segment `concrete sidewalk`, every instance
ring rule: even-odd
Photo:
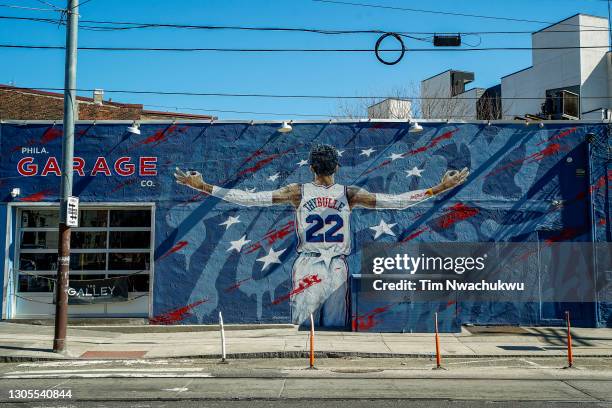
[[[197,331],[197,327],[166,327],[163,331],[134,327],[120,327],[82,326],[70,327],[68,333],[68,352],[63,356],[52,352],[53,327],[14,323],[0,322],[0,362],[64,359],[182,358],[218,358],[220,354],[220,334],[209,327]],[[566,357],[566,333],[563,328],[543,327],[522,328],[514,327],[499,328],[467,327],[459,334],[441,334],[441,348],[444,357],[468,358],[479,357]],[[320,331],[315,335],[315,350],[319,357],[430,357],[435,352],[433,334],[363,333]],[[242,329],[234,327],[226,332],[228,358],[306,357],[308,348],[308,332],[284,325],[276,327]],[[574,356],[612,357],[612,329],[577,329],[572,329]]]

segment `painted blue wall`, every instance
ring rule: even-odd
[[[373,192],[397,193],[435,185],[447,169],[471,168],[470,180],[459,188],[406,211],[352,211],[353,254],[347,258],[351,273],[359,273],[361,248],[371,242],[395,242],[403,240],[430,242],[539,241],[544,236],[559,241],[591,241],[610,242],[610,169],[600,144],[609,144],[607,125],[570,124],[545,126],[460,124],[425,124],[421,134],[410,134],[406,123],[295,124],[292,133],[277,133],[278,124],[144,124],[141,136],[127,133],[125,124],[78,125],[75,154],[85,160],[85,176],[75,175],[74,193],[84,202],[156,202],[155,272],[153,321],[163,323],[215,323],[220,308],[228,322],[290,322],[289,301],[280,301],[292,291],[291,272],[296,255],[292,208],[243,208],[208,197],[174,183],[172,175],[175,166],[200,171],[210,183],[241,189],[271,190],[290,183],[306,183],[313,178],[307,165],[300,166],[314,143],[329,143],[342,152],[337,183],[361,186]],[[540,304],[496,303],[467,304],[456,298],[437,304],[399,304],[391,305],[360,298],[354,289],[352,295],[354,330],[411,331],[430,330],[432,312],[439,311],[445,331],[456,330],[461,323],[541,324]],[[20,201],[58,201],[59,179],[56,175],[24,177],[17,172],[18,160],[31,155],[42,169],[49,156],[61,157],[61,126],[2,124],[0,178],[4,203],[11,200],[7,192],[13,187],[21,187]],[[110,167],[118,157],[157,157],[157,176],[90,174],[98,156],[106,157]],[[596,305],[576,305],[585,315],[578,325],[612,325],[611,305],[601,301]],[[271,249],[283,251],[279,262],[263,270],[259,260]],[[372,227],[383,221],[392,226],[393,235],[384,234],[376,239]],[[250,242],[239,251],[228,251],[230,244],[245,235]],[[226,229],[222,224],[230,216],[239,216],[240,222]],[[406,174],[413,166],[423,170],[421,177]],[[592,132],[597,141],[588,144],[584,138]],[[43,153],[29,154],[27,149],[45,149]],[[559,207],[552,205],[556,200],[565,203]]]

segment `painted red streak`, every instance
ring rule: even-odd
[[[33,140],[29,140],[24,146],[20,145],[13,148],[12,151],[18,151],[27,146],[33,146],[37,144],[46,144],[61,137],[63,133],[59,128],[54,127],[50,127],[45,130],[42,135],[39,141]]]
[[[271,162],[281,156],[278,154],[273,154],[273,155],[266,157],[266,158],[259,161],[253,166],[243,170],[238,173],[238,177],[249,173],[254,173],[258,171]]]
[[[134,179],[131,179],[123,182],[118,183],[111,191],[111,193],[114,193],[127,186],[133,184],[138,180]]]
[[[191,315],[190,311],[196,307],[208,301],[208,299],[202,299],[186,306],[164,313],[149,319],[149,323],[155,325],[167,325],[174,324],[183,320]]]
[[[159,261],[179,251],[188,245],[188,241],[179,241],[169,250],[158,259],[158,261]]]
[[[456,129],[445,133],[432,139],[430,143],[422,147],[403,153],[403,158],[409,155],[413,155],[424,152],[438,145],[442,141],[446,140],[450,140],[459,129]]]
[[[290,152],[295,150],[295,147],[282,152],[277,154],[273,154],[259,161],[253,166],[243,170],[238,173],[237,176],[238,177],[245,175],[245,174],[254,173],[258,171],[276,159],[282,157]]]
[[[272,302],[273,305],[277,305],[288,300],[293,297],[303,292],[308,288],[312,286],[321,282],[321,279],[316,275],[309,275],[301,279],[297,287],[287,294],[280,297],[276,299]]]
[[[582,234],[582,230],[575,228],[568,228],[563,230],[557,235],[552,237],[545,240],[546,246],[550,246],[554,243],[562,241],[566,241],[574,238]]]
[[[446,132],[445,133],[432,139],[428,144],[419,148],[403,153],[402,157],[413,155],[424,152],[438,145],[442,141],[451,139],[458,129]],[[365,172],[364,174],[368,174],[373,172],[392,163],[392,160],[386,160],[377,166]]]
[[[379,165],[372,168],[365,172],[364,174],[368,174],[381,168],[386,166],[392,162],[392,160],[386,160],[379,164]]]
[[[447,229],[456,223],[470,218],[476,216],[479,212],[479,208],[469,207],[462,203],[458,203],[447,209],[447,213],[442,216],[437,222],[437,226],[443,229]]]
[[[198,193],[186,200],[186,203],[190,203],[192,202],[199,201],[200,199],[208,197],[208,196],[209,195],[204,192],[200,192]]]
[[[21,198],[20,201],[31,202],[36,202],[44,200],[44,199],[52,193],[52,189],[47,189]]]
[[[258,149],[245,159],[242,164],[244,165],[245,164],[251,161],[256,157],[260,156],[264,153],[263,149]]]
[[[485,177],[493,176],[511,168],[515,167],[524,163],[531,163],[535,162],[540,161],[545,158],[566,150],[562,148],[560,144],[554,143],[546,147],[542,150],[531,155],[523,159],[517,160],[490,172]]]
[[[366,331],[371,329],[382,321],[376,319],[376,316],[388,311],[392,305],[386,305],[388,306],[379,307],[374,309],[369,312],[362,315],[357,316],[353,316],[352,327],[352,331]]]
[[[257,242],[256,243],[251,245],[248,247],[247,248],[246,254],[249,254],[258,250],[262,248],[261,243]]]
[[[606,225],[607,223],[606,219],[604,218],[600,218],[598,222],[599,225]]]
[[[262,248],[261,242],[265,240],[269,245],[271,245],[278,241],[283,239],[295,233],[294,227],[295,223],[292,219],[280,228],[271,230],[264,235],[264,237],[260,239],[246,248],[246,254],[251,253],[261,248]]]
[[[609,172],[607,176],[603,176],[598,179],[595,184],[590,187],[590,192],[592,193],[606,186],[606,181],[610,182],[611,180],[612,182],[612,172]]]
[[[377,122],[372,125],[373,126],[368,127],[369,132],[370,131],[373,131],[378,129],[385,128],[385,126],[384,122]]]
[[[169,136],[178,131],[178,133],[185,133],[180,129],[178,129],[176,125],[171,125],[165,129],[157,131],[153,135],[138,143],[133,146],[135,147],[143,145],[152,144],[156,146],[168,140]]]
[[[412,240],[416,238],[425,232],[429,230],[429,228],[428,227],[424,227],[411,234],[402,240],[402,242],[406,242]]]
[[[537,144],[535,145],[538,146],[547,143],[554,140],[558,140],[563,138],[573,133],[578,129],[574,127],[575,128],[568,129],[556,135],[552,136],[552,137]]]
[[[570,240],[582,234],[583,232],[582,230],[575,228],[567,228],[557,235],[549,238],[544,241],[545,246],[549,247],[553,245],[554,243],[564,241]],[[531,251],[527,251],[517,258],[521,260],[526,260],[532,255],[536,254],[538,250],[533,250]]]
[[[42,144],[46,144],[61,137],[63,133],[59,128],[53,127],[51,127],[46,130],[45,131],[41,137],[40,142]]]
[[[244,283],[253,279],[252,277],[244,279],[243,279],[239,281],[225,289],[225,292],[229,293],[237,289]]]
[[[294,228],[295,222],[292,220],[279,229],[269,231],[264,237],[267,241],[267,243],[271,245],[275,243],[276,241],[281,240],[296,232]]]

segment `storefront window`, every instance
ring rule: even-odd
[[[117,249],[150,249],[150,233],[146,231],[111,231],[110,236],[110,248]]]
[[[104,279],[108,277],[129,276],[130,292],[149,292],[149,274],[152,260],[151,237],[151,209],[147,208],[82,208],[79,213],[79,227],[72,229],[70,267],[70,280]],[[57,260],[59,214],[57,209],[41,208],[19,210],[19,220],[17,266],[22,273],[18,274],[18,292],[52,292],[54,281],[46,278],[55,279],[58,267]]]

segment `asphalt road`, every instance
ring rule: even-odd
[[[46,403],[42,406],[40,403],[10,404],[3,405],[3,407],[23,408],[28,407],[51,407],[55,408],[78,407],[107,408],[111,407],[124,408],[261,408],[312,408],[316,406],[328,408],[395,408],[399,407],[422,408],[429,408],[433,407],[440,408],[574,408],[578,407],[593,408],[610,408],[612,404],[600,403],[570,403],[548,402],[502,402],[480,401],[438,401],[416,400],[367,400],[353,401],[327,400],[323,403],[319,400],[303,400],[245,401],[214,401],[183,400],[177,401],[115,402],[111,403],[105,402],[99,402],[76,404],[67,404],[63,402]]]
[[[228,364],[220,364],[214,360],[167,360],[63,361],[0,364],[0,402],[4,406],[73,407],[175,407],[278,407],[310,407],[316,405],[335,407],[454,407],[562,407],[567,406],[612,407],[612,359],[582,359],[577,361],[577,368],[566,370],[558,359],[516,359],[450,359],[442,361],[448,370],[432,370],[433,362],[429,359],[322,359],[317,361],[318,370],[305,369],[306,361],[282,359],[232,361]],[[63,399],[44,398],[28,399],[23,390],[70,390],[70,396]]]

